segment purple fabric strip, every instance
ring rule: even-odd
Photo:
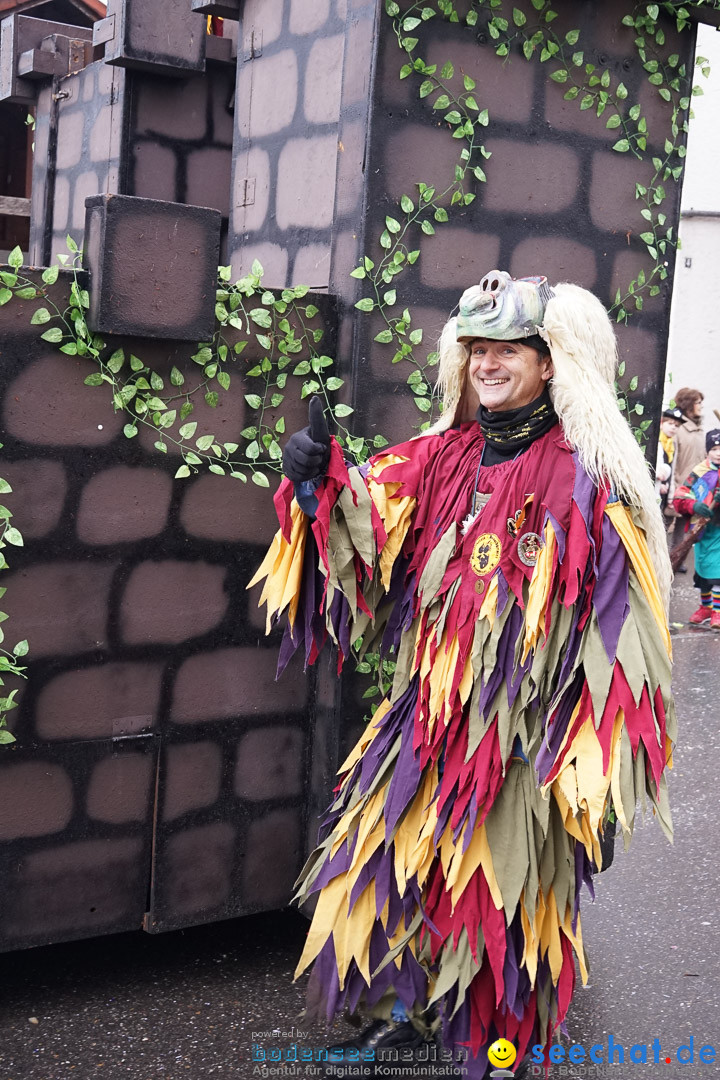
[[[558,550],[558,558],[560,563],[564,560],[566,544],[566,536],[565,531],[551,512],[547,510],[543,524],[543,533],[548,520],[552,524],[555,535],[556,542]]]
[[[422,771],[420,765],[420,756],[413,751],[414,707],[413,713],[409,715],[409,724],[407,714],[403,727],[401,748],[394,767],[392,778],[389,785],[384,810],[386,826],[386,837],[389,837],[405,811],[419,790],[422,777]]]
[[[621,631],[629,612],[629,582],[628,561],[622,541],[609,519],[604,515],[602,526],[602,546],[599,559],[598,576],[593,595],[593,602],[604,647],[609,660],[612,664],[616,657],[618,641]]]
[[[544,783],[556,759],[558,751],[567,730],[574,709],[581,696],[584,682],[584,673],[581,667],[576,673],[572,683],[566,690],[555,712],[547,725],[544,737],[536,757],[535,767],[539,783]]]

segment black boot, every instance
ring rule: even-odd
[[[426,1041],[409,1021],[399,1022],[377,1019],[355,1038],[332,1046],[328,1051],[328,1059],[323,1065],[326,1078],[341,1076],[350,1079],[355,1077],[370,1080],[375,1077],[411,1077],[415,1067],[414,1055],[420,1056],[420,1050]],[[380,1065],[383,1072],[376,1071]]]

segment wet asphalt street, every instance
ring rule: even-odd
[[[231,1078],[249,1079],[255,1074],[250,1046],[323,1046],[324,1032],[301,1023],[302,987],[289,981],[307,926],[300,914],[285,911],[159,936],[133,933],[0,956],[0,1080],[88,1080],[99,1077],[128,1080]],[[680,743],[670,784],[675,824],[675,846],[670,846],[649,817],[637,830],[630,854],[617,852],[613,868],[596,879],[597,901],[584,906],[584,935],[591,962],[590,984],[577,990],[567,1029],[572,1043],[607,1046],[609,1037],[625,1048],[625,1063],[612,1065],[555,1065],[552,1077],[676,1080],[679,1075],[720,1080],[720,923],[717,910],[720,855],[720,710],[718,706],[720,634],[684,626],[674,631]],[[689,575],[678,578],[671,619],[684,623],[698,601]],[[659,1064],[632,1064],[628,1058],[631,1045],[646,1044],[651,1062],[654,1039],[661,1050]],[[718,1055],[715,1065],[699,1063],[700,1047],[713,1044]],[[680,1066],[674,1055],[683,1045],[694,1050],[694,1061]],[[335,1041],[351,1031],[345,1024],[333,1032]],[[314,1075],[303,1067],[293,1075]]]

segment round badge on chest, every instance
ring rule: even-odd
[[[536,532],[526,532],[520,538],[518,542],[518,555],[523,564],[530,567],[535,567],[542,545],[541,537]]]
[[[483,533],[475,541],[470,559],[470,566],[473,572],[479,577],[489,574],[496,568],[499,563],[502,549],[499,537],[493,533]]]

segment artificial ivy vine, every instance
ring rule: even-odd
[[[285,418],[268,419],[268,414],[281,407],[293,379],[301,400],[318,393],[335,420],[339,439],[349,453],[361,461],[388,442],[379,434],[369,443],[351,434],[344,422],[353,412],[352,406],[334,399],[345,380],[332,373],[334,359],[320,351],[325,331],[317,325],[318,307],[306,301],[308,286],[296,286],[277,293],[262,287],[262,267],[256,260],[249,275],[231,284],[231,267],[220,267],[215,309],[218,326],[211,341],[199,343],[190,357],[198,369],[194,380],[173,365],[167,380],[138,357],[121,348],[111,350],[103,339],[89,329],[85,316],[90,303],[81,268],[81,252],[70,236],[66,239],[71,254],[57,257],[73,274],[67,308],[59,308],[49,290],[58,281],[59,265],[44,269],[39,283],[21,275],[22,253],[18,247],[9,256],[9,270],[0,273],[0,306],[14,297],[36,304],[30,324],[46,327],[40,337],[68,355],[85,357],[96,362],[98,369],[84,379],[86,386],[110,388],[114,409],[126,412],[124,435],[131,440],[143,426],[152,431],[155,449],[165,454],[172,447],[183,459],[174,476],[181,480],[206,467],[213,473],[268,487],[269,480],[262,468],[280,472],[282,452],[278,439],[285,432]],[[191,416],[200,397],[212,409],[218,405],[220,391],[230,389],[233,365],[246,355],[253,358],[241,375],[252,382],[244,400],[254,414],[254,422],[239,433],[243,443],[222,442],[213,434],[196,435],[198,423]]]
[[[28,641],[24,640],[17,642],[10,652],[5,646],[5,633],[0,625],[0,688],[4,688],[0,695],[0,746],[12,743],[16,740],[7,727],[7,714],[18,705],[15,699],[19,688],[12,689],[9,693],[4,693],[5,679],[9,676],[25,677],[25,667],[20,664],[20,660],[28,653]],[[9,568],[4,552],[8,545],[23,546],[23,538],[21,532],[10,523],[13,515],[7,507],[0,505],[0,572]],[[12,486],[4,479],[0,477],[0,494],[12,493]],[[0,610],[0,623],[4,623],[9,616]],[[5,587],[0,587],[0,599],[6,593]]]
[[[410,330],[411,318],[407,307],[398,317],[393,310],[400,305],[394,279],[417,260],[420,252],[409,249],[418,228],[427,235],[434,234],[435,224],[448,221],[454,207],[470,205],[476,194],[467,187],[475,180],[483,184],[488,153],[482,140],[491,120],[489,109],[475,97],[476,82],[465,73],[460,88],[452,58],[441,64],[428,64],[419,54],[418,26],[434,18],[486,30],[499,57],[521,56],[548,66],[548,78],[566,87],[564,99],[578,102],[579,110],[591,110],[619,135],[612,150],[652,162],[653,174],[648,185],[637,183],[634,191],[648,228],[639,236],[652,263],[623,289],[618,289],[610,313],[626,324],[633,311],[642,310],[645,295],[656,296],[667,275],[667,249],[677,248],[677,235],[662,208],[667,196],[665,184],[679,181],[682,174],[692,95],[703,94],[698,85],[688,92],[690,77],[678,54],[664,55],[665,34],[659,23],[661,10],[675,19],[679,32],[690,24],[690,11],[678,0],[638,5],[621,22],[635,32],[634,45],[649,82],[672,108],[662,156],[648,153],[649,127],[640,105],[631,101],[627,87],[606,67],[596,65],[587,60],[579,29],[571,29],[561,36],[552,29],[557,15],[549,0],[530,0],[525,9],[499,0],[474,0],[469,11],[462,17],[451,0],[420,0],[401,10],[396,0],[385,0],[385,9],[403,58],[398,77],[418,79],[418,94],[445,122],[460,145],[452,179],[442,191],[419,182],[416,200],[404,193],[395,216],[388,215],[379,242],[384,254],[376,264],[366,255],[352,276],[367,280],[371,292],[355,305],[360,311],[376,311],[387,323],[374,340],[393,346],[392,364],[405,359],[413,366],[407,380],[421,414],[431,412],[432,402],[426,369],[437,362],[437,354],[431,352],[424,363],[416,358],[413,347],[422,343],[422,330]],[[637,389],[637,377],[632,378],[627,388],[617,387],[618,403],[642,443],[652,420],[644,417],[643,403],[630,404],[627,395]],[[695,58],[704,76],[710,74],[707,59]],[[720,10],[720,0],[700,0],[708,6]],[[625,376],[625,365],[620,366],[619,379]]]

